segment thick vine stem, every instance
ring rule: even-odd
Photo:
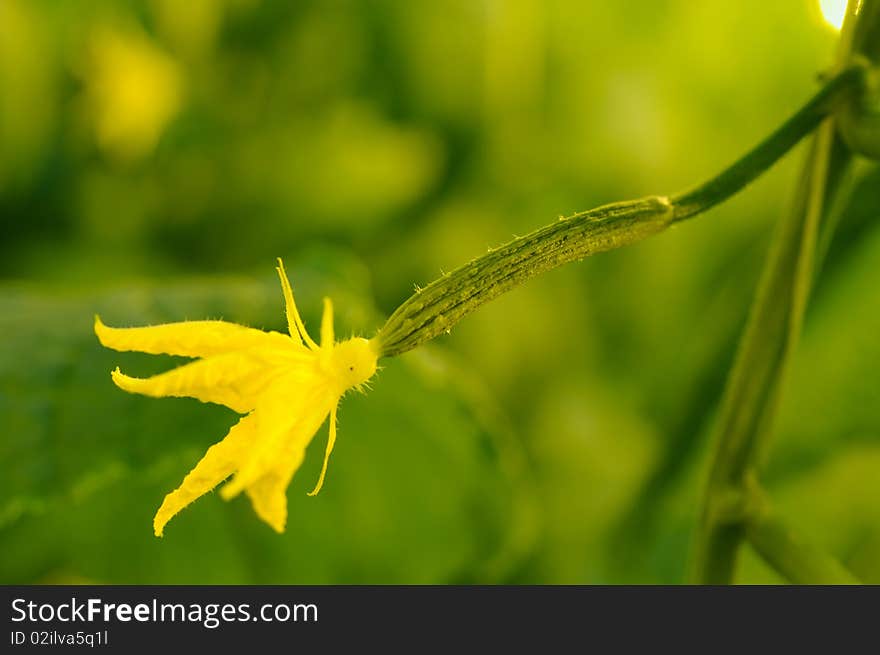
[[[737,522],[720,522],[713,511],[718,497],[730,493],[731,488],[745,488],[755,473],[761,453],[766,449],[788,366],[798,338],[815,270],[820,229],[853,153],[841,144],[834,119],[828,119],[820,126],[809,150],[792,210],[778,226],[774,239],[739,347],[736,360],[727,380],[716,424],[709,479],[703,498],[695,542],[692,576],[695,582],[719,584],[732,582],[739,547],[749,528],[758,546],[782,542],[784,534],[774,527],[758,530],[748,516]],[[838,70],[852,62],[859,34],[867,33],[859,20],[865,16],[877,20],[876,0],[850,2],[838,50],[836,66]]]
[[[859,19],[852,35],[852,50],[855,59],[862,58],[870,64],[874,64],[873,72],[867,77],[864,91],[847,103],[840,111],[838,120],[841,133],[848,146],[855,152],[880,161],[880,3],[867,0],[858,5]]]
[[[653,196],[601,206],[560,220],[501,246],[445,275],[414,294],[398,307],[372,341],[382,357],[399,355],[449,331],[458,321],[484,303],[537,275],[566,263],[633,243],[664,230],[671,225],[706,211],[735,194],[769,168],[841,105],[864,87],[867,71],[865,64],[857,63],[830,78],[819,92],[765,140],[720,174],[693,189],[671,196]]]

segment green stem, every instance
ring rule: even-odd
[[[732,579],[738,550],[745,532],[745,522],[721,520],[715,510],[718,500],[745,487],[769,438],[787,368],[799,334],[814,272],[818,235],[830,201],[843,177],[842,172],[852,155],[837,147],[834,121],[828,119],[819,129],[809,151],[792,211],[779,225],[722,400],[717,423],[709,480],[703,499],[695,546],[692,575],[697,582],[713,584],[729,583]],[[837,57],[838,69],[849,61],[857,19],[857,2],[851,2]]]
[[[759,145],[719,175],[692,190],[673,196],[672,201],[676,208],[676,222],[703,212],[726,199],[744,187],[771,166],[786,152],[800,141],[807,133],[803,131],[808,125],[812,132],[837,106],[842,94],[854,88],[860,88],[865,84],[867,64],[861,63],[852,66],[830,80],[814,98]]]
[[[768,564],[793,584],[860,584],[859,580],[848,571],[843,565],[820,549],[806,541],[787,526],[780,519],[766,504],[748,519],[745,527],[746,537],[754,549]]]
[[[854,92],[862,88],[866,74],[866,67],[857,63],[829,79],[821,90],[778,129],[742,158],[714,178],[693,189],[670,197],[656,196],[606,205],[567,217],[508,243],[443,276],[413,295],[398,307],[373,340],[381,356],[388,357],[403,353],[449,331],[457,322],[484,303],[542,273],[572,261],[630,244],[657,233],[678,222],[702,213],[738,192],[765,171],[817,126]]]
[[[812,262],[823,203],[831,131],[823,126],[809,153],[799,197],[792,212],[779,226],[738,352],[737,358],[726,385],[716,426],[715,442],[709,482],[704,498],[694,560],[696,581],[709,584],[729,583],[732,578],[737,551],[743,535],[742,523],[721,521],[713,508],[718,499],[741,487],[754,464],[762,441],[766,440],[778,401],[785,370],[796,342],[806,302],[805,282],[812,277]]]

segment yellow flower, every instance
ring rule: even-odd
[[[374,343],[358,337],[335,343],[332,302],[325,297],[320,346],[310,338],[297,310],[281,258],[277,267],[285,299],[289,336],[276,332],[267,332],[222,321],[191,321],[146,327],[120,329],[107,327],[96,316],[95,331],[102,345],[117,350],[197,357],[201,359],[144,380],[127,376],[117,369],[111,373],[114,383],[123,390],[155,397],[186,396],[227,406],[243,416],[224,439],[209,448],[203,458],[185,478],[179,488],[168,494],[154,517],[154,534],[162,536],[165,524],[183,508],[233,474],[232,478],[219,492],[227,501],[245,490],[257,515],[279,533],[284,531],[287,513],[286,488],[303,460],[306,447],[329,414],[329,436],[320,478],[310,495],[316,495],[323,484],[329,457],[335,443],[337,404],[348,389],[361,387],[377,370],[377,351]]]

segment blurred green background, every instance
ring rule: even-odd
[[[812,94],[837,40],[812,0],[582,2],[578,0],[406,1],[108,0],[86,3],[1,0],[0,22],[0,583],[674,583],[683,581],[704,471],[707,434],[774,222],[787,205],[799,158],[796,152],[734,200],[657,238],[550,273],[490,304],[433,344],[385,364],[369,395],[348,397],[341,406],[339,438],[323,493],[307,499],[320,467],[326,430],[320,431],[289,491],[290,519],[283,537],[259,522],[243,497],[228,504],[209,493],[171,522],[162,541],[152,536],[151,518],[162,499],[235,420],[231,411],[192,400],[139,398],[114,388],[108,372],[117,365],[134,376],[166,370],[177,360],[102,350],[91,330],[94,313],[119,326],[217,317],[271,330],[285,326],[273,259],[284,256],[308,325],[315,327],[324,293],[336,301],[337,332],[370,335],[412,290],[491,247],[571,212],[615,200],[680,190],[715,173],[764,136]],[[766,470],[766,484],[788,522],[868,582],[880,582],[880,296],[878,171],[866,167],[819,280]],[[779,578],[746,550],[738,577],[740,582],[778,582]]]

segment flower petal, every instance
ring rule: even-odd
[[[231,499],[249,487],[279,464],[299,458],[299,451],[304,451],[339,399],[326,383],[320,382],[316,376],[302,384],[299,379],[288,376],[277,381],[269,392],[262,397],[254,413],[258,423],[259,438],[249,450],[246,461],[240,466],[232,480],[220,490],[221,498]]]
[[[202,401],[225,405],[239,413],[249,412],[256,407],[258,397],[286,366],[293,365],[300,373],[302,379],[308,379],[308,370],[313,364],[314,356],[304,349],[300,352],[288,349],[271,351],[257,350],[225,353],[186,364],[170,371],[147,378],[130,377],[120,372],[118,368],[111,373],[114,383],[123,390],[154,397],[192,397]]]
[[[329,435],[321,472],[317,483],[314,489],[307,494],[314,497],[322,488],[327,469],[329,458],[332,452],[336,440],[337,406],[330,411],[329,428]]]
[[[287,488],[294,474],[303,461],[305,451],[299,448],[246,488],[246,492],[250,499],[255,512],[259,518],[268,524],[278,533],[284,532],[287,516]]]
[[[282,259],[279,256],[277,269],[279,276],[285,301],[285,308],[289,331],[292,338],[294,338],[298,335],[301,340],[305,342],[306,346],[313,351],[318,349],[318,345],[312,340],[306,330],[295,303],[291,286],[285,270]]]
[[[154,354],[167,354],[191,357],[206,357],[226,352],[259,347],[273,347],[278,348],[297,344],[288,337],[277,332],[268,332],[223,321],[190,321],[132,328],[113,328],[106,326],[96,315],[94,329],[101,343],[106,347],[121,351],[136,351]]]
[[[324,297],[323,302],[323,311],[321,327],[321,347],[325,349],[333,348],[335,339],[334,335],[333,314],[333,306],[330,297]]]
[[[166,496],[153,521],[155,535],[161,538],[165,526],[171,518],[197,498],[209,491],[226,478],[232,474],[256,436],[256,421],[252,414],[242,418],[236,425],[232,427],[224,439],[210,447],[195,467],[184,479],[177,489]]]

